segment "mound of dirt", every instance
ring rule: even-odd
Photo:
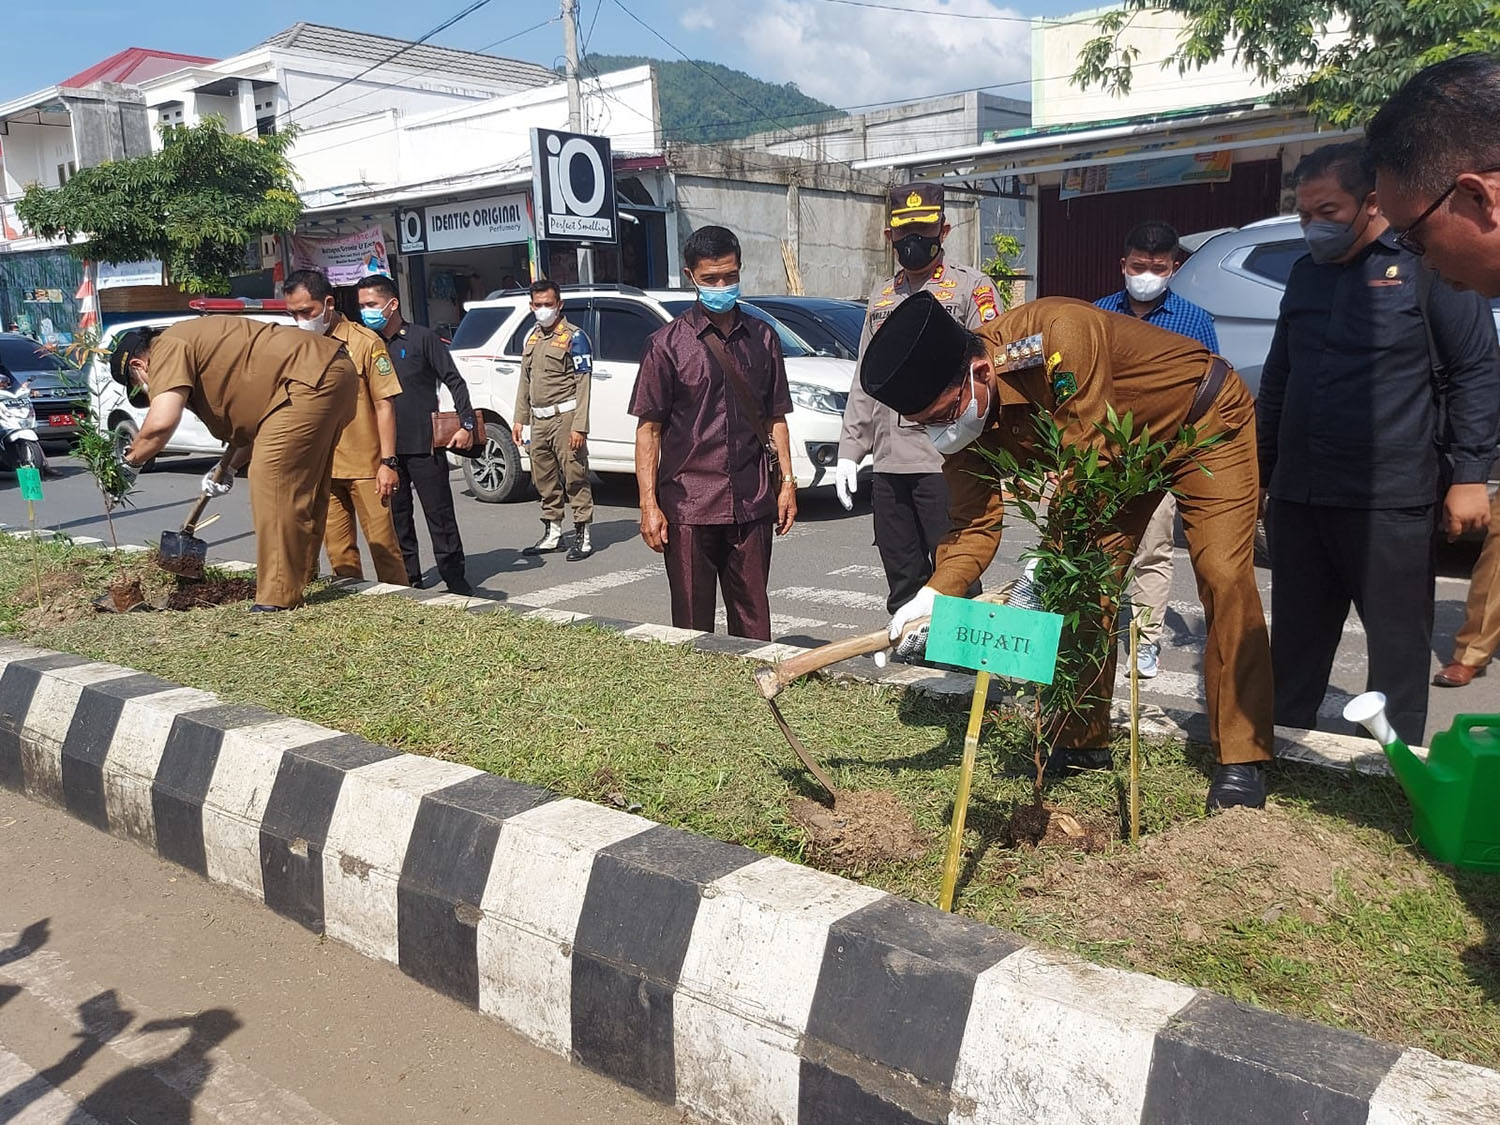
[[[1020,888],[1037,914],[1050,916],[1086,941],[1141,942],[1150,945],[1176,940],[1202,942],[1215,928],[1260,919],[1270,922],[1290,911],[1312,924],[1323,920],[1337,885],[1346,886],[1357,896],[1389,893],[1389,887],[1426,885],[1427,877],[1420,865],[1403,862],[1401,851],[1364,847],[1347,835],[1335,835],[1312,822],[1271,806],[1264,810],[1231,809],[1208,818],[1177,825],[1159,836],[1144,838],[1139,849],[1098,857],[1082,864],[1057,865],[1023,880]]]
[[[1106,851],[1118,837],[1118,825],[1081,818],[1066,810],[1045,805],[1027,805],[1016,807],[1004,830],[1010,847],[1036,847],[1053,846],[1074,848],[1087,853]]]
[[[254,597],[257,583],[253,580],[242,578],[227,578],[191,583],[183,583],[168,594],[164,608],[168,610],[180,611],[229,605],[250,600]]]
[[[917,860],[926,853],[927,842],[900,801],[888,791],[839,791],[833,809],[807,798],[794,798],[788,807],[792,821],[808,835],[808,862],[819,868],[852,877],[862,876],[878,865]]]

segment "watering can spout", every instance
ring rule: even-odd
[[[1413,806],[1419,810],[1430,808],[1433,796],[1434,781],[1426,763],[1417,757],[1395,732],[1385,713],[1386,696],[1382,692],[1372,691],[1357,696],[1344,707],[1343,716],[1346,720],[1363,725],[1383,747],[1395,773]]]

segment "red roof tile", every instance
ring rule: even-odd
[[[145,81],[191,65],[218,61],[211,58],[136,47],[126,49],[58,84],[66,88],[84,87],[100,81],[120,83]]]

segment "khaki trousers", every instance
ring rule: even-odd
[[[542,500],[542,519],[557,523],[563,519],[565,498],[571,504],[575,525],[591,522],[593,512],[593,500],[588,475],[587,449],[571,451],[569,444],[574,413],[570,411],[547,419],[533,419],[531,423],[530,451],[532,478]]]
[[[1197,428],[1204,437],[1224,431],[1230,435],[1197,457],[1207,474],[1192,461],[1182,465],[1173,483],[1208,628],[1203,667],[1211,742],[1222,764],[1268,761],[1273,753],[1273,686],[1269,637],[1254,570],[1254,542],[1258,503],[1258,470],[1253,399],[1239,378],[1232,375]],[[1114,682],[1117,646],[1112,645],[1093,694],[1098,698],[1088,714],[1064,730],[1056,745],[1071,748],[1102,748],[1110,744],[1109,711]],[[1129,565],[1153,516],[1161,505],[1162,495],[1147,495],[1126,508],[1103,545],[1114,554],[1122,571]],[[1105,621],[1114,621],[1115,607],[1106,607]]]
[[[1177,513],[1176,498],[1169,493],[1160,503],[1141,537],[1134,560],[1129,595],[1130,601],[1141,622],[1141,638],[1144,643],[1159,644],[1169,600],[1173,570],[1174,530]]]
[[[374,479],[336,479],[332,480],[324,540],[331,570],[336,577],[360,579],[364,577],[359,546],[357,526],[363,529],[378,581],[403,587],[408,585],[406,570],[396,534],[390,506],[381,499]]]
[[[1489,530],[1480,554],[1472,570],[1464,623],[1457,633],[1453,661],[1473,667],[1483,667],[1490,662],[1500,641],[1500,491],[1491,501],[1491,514]]]
[[[329,368],[317,388],[291,381],[286,384],[286,400],[264,419],[256,433],[249,477],[253,523],[257,542],[257,603],[288,608],[299,607],[322,540],[329,501],[333,453],[340,435],[354,414],[360,379],[348,357],[340,355]]]

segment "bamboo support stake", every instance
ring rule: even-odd
[[[1129,645],[1130,677],[1129,793],[1130,838],[1132,843],[1138,842],[1140,831],[1139,808],[1139,684],[1140,678],[1137,660],[1140,636],[1139,620],[1132,614]]]
[[[989,672],[981,671],[976,674],[976,682],[964,741],[961,771],[950,830],[948,850],[944,866],[940,908],[951,913],[962,850],[962,842],[980,732],[991,676]]]

